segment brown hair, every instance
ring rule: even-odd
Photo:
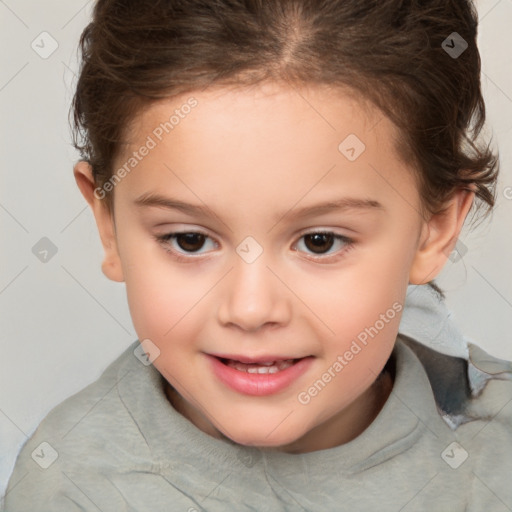
[[[366,0],[97,0],[92,19],[80,38],[81,68],[73,103],[74,145],[91,165],[97,186],[101,187],[112,176],[114,160],[119,153],[126,130],[139,112],[154,101],[215,85],[247,87],[265,81],[283,81],[293,84],[325,84],[353,91],[382,111],[398,128],[397,152],[417,176],[424,213],[438,213],[458,188],[469,189],[473,183],[476,199],[473,210],[486,205],[486,214],[494,207],[498,160],[488,144],[481,148],[476,144],[485,121],[485,107],[480,88],[480,56],[476,45],[477,12],[470,0]],[[441,44],[456,31],[467,43],[467,49],[457,56],[450,55]],[[110,193],[104,198],[108,207],[113,207]]]

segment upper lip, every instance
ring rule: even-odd
[[[220,359],[228,359],[236,361],[247,364],[276,362],[289,360],[300,359],[308,356],[292,357],[294,356],[267,355],[251,356],[230,354],[212,353],[207,354]]]

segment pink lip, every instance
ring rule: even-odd
[[[246,373],[230,367],[221,362],[217,357],[207,354],[206,355],[210,362],[214,373],[221,382],[237,392],[248,395],[257,396],[264,396],[274,394],[286,388],[295,380],[305,373],[313,361],[313,357],[302,358],[296,363],[290,367],[276,373],[270,374],[260,374]],[[270,358],[265,357],[265,359],[257,359],[258,362],[269,361],[284,360],[282,357]],[[248,363],[256,361],[248,358],[244,358],[240,359],[240,356],[236,356],[236,360]]]
[[[250,357],[241,355],[210,353],[209,355],[222,359],[229,359],[240,362],[248,364],[253,363],[263,363],[268,362],[283,361],[293,359],[300,359],[297,357],[293,357],[289,356],[285,357],[276,355],[269,355]]]

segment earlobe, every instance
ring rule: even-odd
[[[101,197],[96,192],[96,187],[91,165],[84,161],[79,161],[74,168],[74,176],[80,191],[91,208],[93,212],[105,254],[102,264],[102,270],[106,277],[113,281],[119,282],[123,282],[124,279],[120,257],[118,251],[113,214]]]
[[[409,284],[424,284],[434,279],[440,273],[455,245],[467,215],[473,202],[475,194],[474,190],[470,191],[460,189],[454,195],[442,213],[432,215],[428,222],[423,224],[422,233],[409,275]]]

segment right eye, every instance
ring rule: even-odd
[[[184,231],[182,232],[173,232],[162,235],[156,235],[155,238],[164,248],[167,252],[181,256],[185,255],[202,254],[208,251],[199,252],[205,244],[205,242],[209,240],[216,246],[215,242],[206,234],[198,231]]]

